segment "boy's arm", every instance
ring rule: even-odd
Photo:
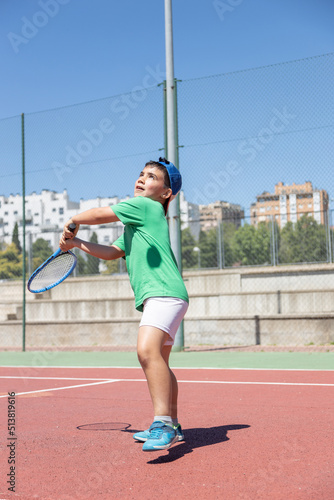
[[[71,249],[75,247],[82,250],[88,254],[104,260],[112,260],[123,257],[125,254],[125,252],[115,245],[108,246],[90,242],[87,242],[76,237],[69,239],[65,239],[64,233],[60,241],[60,246],[61,250],[66,251]]]
[[[93,225],[109,223],[119,221],[119,219],[113,211],[110,206],[95,208],[88,210],[74,216],[66,223],[64,227],[64,231],[63,235],[69,239],[73,238],[77,233],[81,224],[89,225]],[[69,229],[69,225],[73,223],[76,224],[76,228],[74,232]]]

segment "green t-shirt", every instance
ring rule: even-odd
[[[143,303],[146,298],[158,296],[166,296],[180,298],[188,302],[188,294],[177,266],[176,260],[170,245],[168,225],[162,204],[149,198],[139,196],[111,206],[113,211],[125,226],[124,233],[113,244],[125,251],[125,257],[131,285],[135,296],[135,306],[139,311],[143,311]]]

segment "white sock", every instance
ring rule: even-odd
[[[154,421],[161,421],[169,424],[173,424],[172,418],[169,416],[154,416]]]
[[[172,422],[174,426],[177,426],[179,422],[178,423],[178,418],[172,418]]]

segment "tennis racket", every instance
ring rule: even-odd
[[[70,251],[64,252],[59,248],[56,252],[45,261],[41,266],[36,269],[29,279],[27,286],[28,290],[33,293],[40,293],[48,290],[56,286],[66,279],[71,274],[75,267],[77,262],[77,257]],[[70,224],[69,229],[74,232],[76,226],[75,224]]]

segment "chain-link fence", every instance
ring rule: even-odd
[[[277,345],[333,344],[334,318],[332,295],[334,291],[333,240],[331,198],[333,191],[333,121],[334,99],[332,90],[334,54],[193,80],[176,81],[178,116],[178,160],[184,188],[180,196],[182,236],[182,264],[191,304],[185,323],[185,344],[243,345],[248,344]],[[133,194],[134,183],[144,163],[163,154],[166,142],[164,91],[159,72],[148,67],[143,82],[156,81],[154,86],[141,85],[122,95],[52,110],[15,117],[0,121],[1,150],[0,237],[0,298],[1,348],[20,348],[22,316],[22,253],[23,240],[22,144],[25,152],[25,195],[26,269],[28,275],[56,249],[64,222],[76,213],[97,206],[111,205]],[[78,263],[73,277],[46,294],[27,297],[26,320],[28,348],[58,347],[95,348],[134,344],[138,321],[123,259],[106,263],[78,252]],[[81,238],[110,245],[124,230],[120,224],[81,228]],[[59,336],[59,321],[69,322],[76,319],[76,329],[72,336]]]
[[[205,229],[203,229],[204,222],[198,219],[183,224],[182,235],[182,260],[183,270],[223,269],[244,266],[274,266],[295,264],[333,263],[333,249],[334,235],[330,223],[332,212],[320,212],[326,222],[325,224],[318,223],[311,215],[301,215],[295,224],[289,221],[282,229],[274,219],[254,225],[250,216],[236,219],[205,219]]]

